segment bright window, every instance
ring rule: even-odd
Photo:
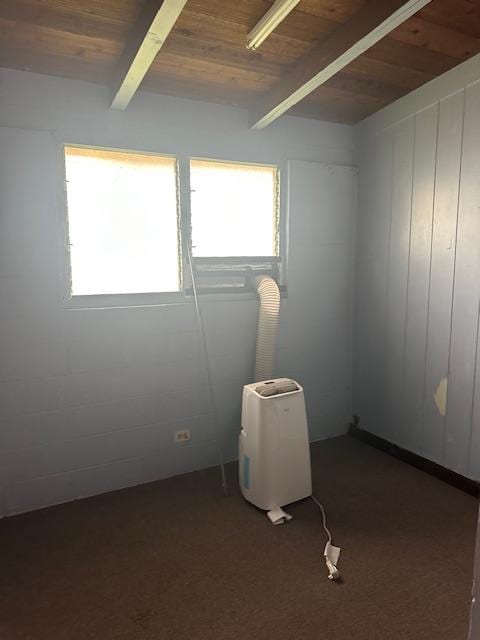
[[[66,178],[72,295],[147,293],[178,291],[180,286],[180,269],[178,231],[178,214],[175,158],[126,152],[101,150],[68,146],[65,150]]]
[[[278,256],[278,168],[264,165],[252,165],[202,160],[190,160],[191,200],[191,212],[193,255],[199,257]]]

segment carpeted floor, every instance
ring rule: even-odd
[[[309,499],[287,509],[295,517],[290,524],[274,528],[263,514],[243,501],[236,490],[228,499],[220,493],[218,470],[206,470],[0,521],[0,639],[5,640],[201,640],[321,640],[466,640],[467,634],[477,500],[348,436],[313,445],[314,492],[325,504],[335,542],[343,548],[340,566],[345,579],[342,585],[328,581],[322,555],[325,540],[317,507]],[[236,465],[229,465],[230,484],[235,483]]]

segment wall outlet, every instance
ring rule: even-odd
[[[175,431],[174,436],[174,441],[177,442],[186,442],[190,440],[190,430],[178,430],[180,431]]]

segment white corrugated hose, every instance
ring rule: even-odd
[[[260,307],[258,324],[255,369],[255,382],[265,381],[273,378],[274,360],[280,303],[280,292],[276,282],[269,276],[260,276],[255,279],[255,284],[260,300]],[[328,572],[328,579],[334,581],[340,580],[341,576],[337,566],[340,554],[341,548],[333,545],[331,533],[327,526],[325,509],[315,496],[311,495],[312,499],[321,511],[323,527],[327,535],[328,539],[324,552],[324,556]]]
[[[260,303],[257,338],[255,369],[255,382],[267,380],[273,377],[275,351],[280,301],[280,292],[276,282],[271,277],[265,276],[258,276],[255,281],[256,288],[260,299]]]

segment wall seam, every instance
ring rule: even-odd
[[[422,405],[419,442],[420,446],[420,451],[424,452],[424,428],[425,404],[428,352],[428,348],[430,332],[430,314],[431,292],[432,267],[433,253],[433,247],[435,220],[435,216],[437,200],[437,184],[438,152],[439,129],[440,119],[440,100],[436,104],[436,137],[434,163],[434,176],[433,183],[432,206],[431,222],[430,243],[429,270],[428,282],[427,305],[426,328],[424,358],[423,393],[422,394]]]
[[[388,383],[387,377],[389,356],[387,347],[388,345],[387,337],[388,331],[388,314],[391,291],[390,290],[390,276],[391,264],[392,242],[392,228],[393,206],[394,187],[395,167],[395,157],[397,142],[397,135],[398,131],[396,125],[392,132],[392,146],[391,161],[390,184],[390,196],[388,240],[386,280],[384,323],[384,351],[385,379]],[[389,418],[385,427],[388,433],[391,428]]]
[[[405,375],[406,355],[407,337],[408,315],[409,294],[410,284],[410,265],[411,255],[412,233],[413,200],[414,192],[415,162],[416,147],[417,121],[417,114],[415,114],[413,122],[414,128],[413,133],[412,156],[411,186],[410,201],[409,234],[408,257],[407,265],[406,284],[405,312],[404,316],[403,339],[402,371],[401,394],[401,401],[400,405],[403,414],[405,391]],[[404,427],[402,418],[400,426],[401,438],[401,444],[404,440]]]
[[[458,180],[458,188],[456,214],[454,253],[454,259],[452,281],[452,294],[450,314],[450,324],[447,375],[448,384],[450,380],[452,349],[453,318],[455,303],[455,289],[457,270],[457,252],[459,217],[461,197],[464,156],[464,140],[465,126],[466,104],[466,89],[463,89],[463,99],[462,122],[461,133],[460,158]],[[441,462],[444,466],[446,450],[447,429],[448,419],[448,400],[449,396],[447,390],[447,396],[445,416],[443,418],[443,427],[442,450]]]

